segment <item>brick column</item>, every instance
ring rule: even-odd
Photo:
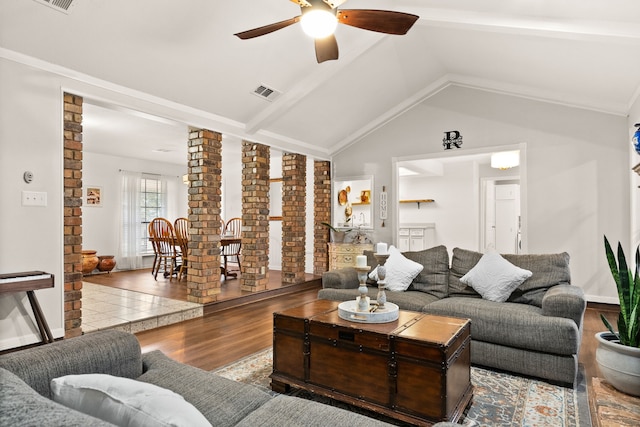
[[[222,135],[216,132],[201,129],[191,131],[189,135],[188,160],[189,186],[188,195],[190,230],[188,248],[189,266],[187,276],[187,301],[204,304],[218,300],[217,296],[220,292],[220,240],[221,230],[220,223],[222,144]]]
[[[242,268],[240,281],[242,290],[253,292],[266,290],[268,281],[269,247],[269,184],[270,146],[244,141],[242,145],[242,262]]]
[[[331,163],[327,161],[314,161],[314,263],[314,274],[320,275],[324,272],[328,271],[329,256],[328,255],[328,244],[330,236],[329,229],[321,223],[331,223]]]
[[[306,210],[306,156],[300,154],[284,153],[282,159],[283,193],[282,243],[282,282],[289,284],[302,283],[305,278],[305,240]]]
[[[82,312],[82,255],[82,157],[83,153],[82,134],[82,118],[83,98],[72,94],[64,93],[64,140],[63,147],[64,168],[63,172],[64,176],[64,320],[65,338],[71,338],[82,334],[81,322]]]

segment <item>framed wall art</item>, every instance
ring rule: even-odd
[[[84,206],[95,207],[101,207],[103,202],[102,197],[103,193],[102,192],[102,187],[96,186],[89,186],[86,188],[85,201]]]

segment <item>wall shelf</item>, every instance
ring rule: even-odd
[[[417,203],[418,209],[420,208],[420,204],[423,203],[432,203],[436,201],[433,199],[415,199],[413,200],[400,200],[399,203]]]

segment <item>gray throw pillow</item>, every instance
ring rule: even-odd
[[[409,290],[421,291],[434,296],[440,299],[447,297],[448,293],[449,263],[449,255],[446,246],[442,245],[420,251],[408,252],[404,252],[404,256],[409,259],[422,264],[424,268],[413,281],[410,286]]]

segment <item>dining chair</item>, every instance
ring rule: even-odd
[[[189,238],[188,234],[189,228],[189,219],[182,217],[178,218],[174,221],[174,230],[177,244],[180,249],[180,265],[178,273],[178,280],[180,281],[182,277],[186,272],[188,267],[188,242]]]
[[[164,218],[154,218],[150,223],[148,228],[149,234],[156,257],[157,263],[155,262],[152,271],[155,280],[157,280],[157,275],[161,267],[164,266],[164,277],[169,276],[171,282],[176,262],[176,258],[175,237],[173,227],[170,221]]]
[[[222,254],[224,261],[224,266],[225,278],[226,280],[226,275],[229,271],[228,266],[229,261],[238,265],[238,271],[241,271],[241,242],[237,243],[231,243],[222,247]],[[242,233],[241,231],[242,227],[242,219],[238,217],[232,218],[226,223],[224,230],[224,236],[230,236],[240,238]]]

